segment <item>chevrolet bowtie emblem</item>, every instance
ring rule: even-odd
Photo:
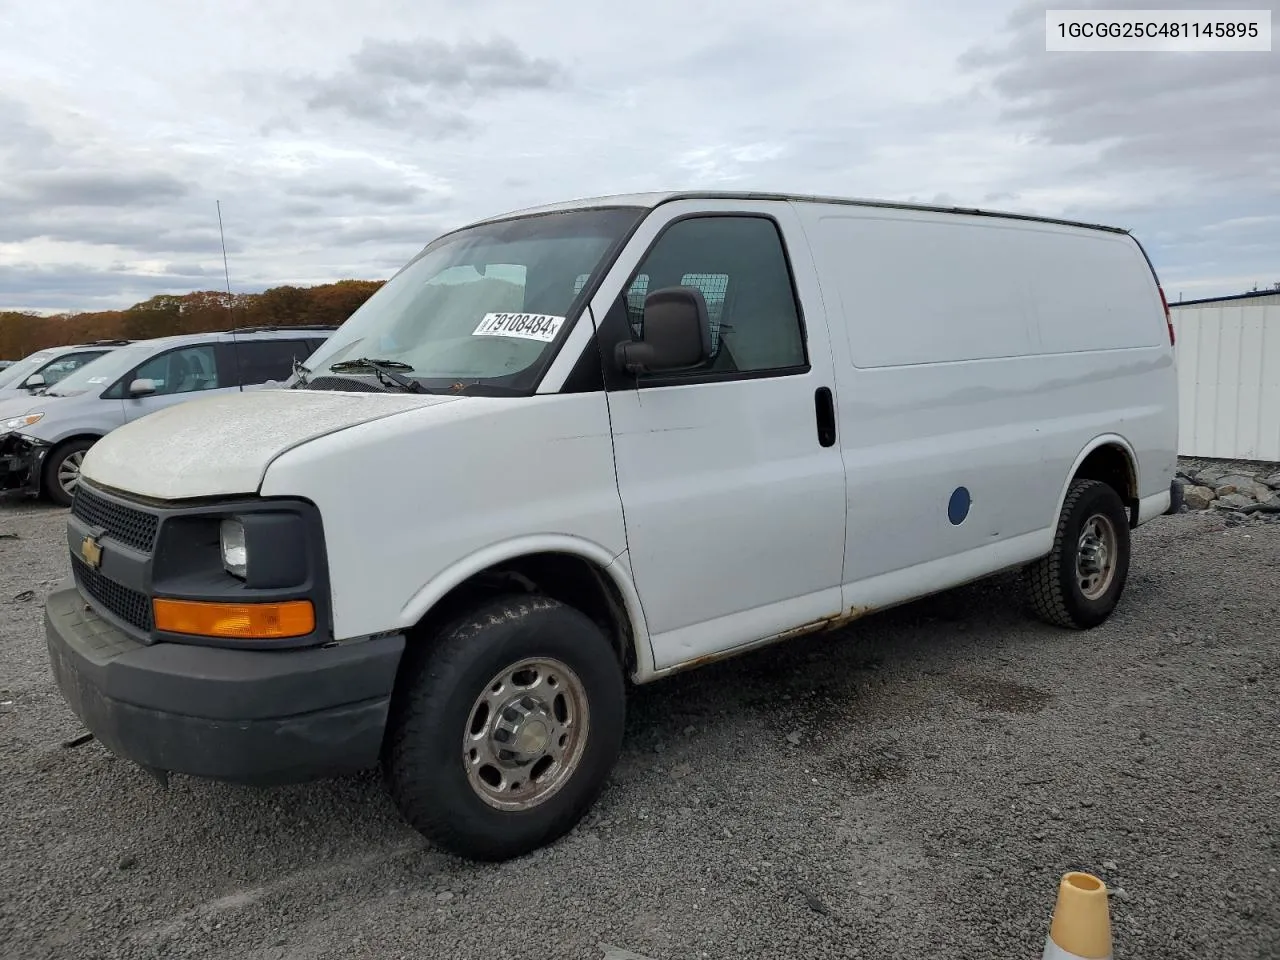
[[[80,554],[84,560],[91,568],[96,569],[100,566],[102,558],[102,547],[96,538],[92,535],[86,535],[83,539],[80,546]]]

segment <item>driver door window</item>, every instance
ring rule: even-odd
[[[177,349],[158,356],[139,366],[131,379],[150,379],[156,387],[156,397],[217,389],[220,385],[214,347],[210,344]]]
[[[675,222],[658,238],[614,307],[615,314],[625,317],[629,334],[635,338],[641,337],[645,296],[652,291],[673,286],[691,286],[700,290],[707,305],[711,326],[712,358],[698,370],[643,379],[639,386],[654,386],[684,380],[702,381],[803,373],[808,367],[803,329],[786,256],[776,224],[764,216],[699,216]],[[635,381],[615,377],[615,386],[633,390]]]
[[[140,365],[132,374],[117,385],[125,400],[125,415],[128,420],[135,420],[155,411],[196,398],[202,394],[225,389],[237,390],[234,379],[220,375],[213,343],[181,348],[163,353]],[[150,379],[156,388],[155,393],[138,397],[130,397],[127,391],[131,382],[138,379]]]

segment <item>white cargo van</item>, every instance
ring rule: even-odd
[[[67,701],[107,748],[150,769],[268,785],[381,766],[404,817],[442,847],[473,858],[507,858],[530,850],[568,831],[598,796],[620,751],[627,680],[642,683],[784,638],[850,623],[867,614],[1007,569],[1025,566],[1032,606],[1045,621],[1089,629],[1109,617],[1126,583],[1132,529],[1176,507],[1174,337],[1157,279],[1139,244],[1125,230],[979,211],[760,194],[665,194],[609,198],[533,209],[474,224],[434,240],[352,316],[281,390],[196,400],[117,428],[88,451],[67,525],[72,581],[51,594],[45,615],[52,670]]]

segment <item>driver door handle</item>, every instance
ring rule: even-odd
[[[822,447],[831,447],[836,442],[836,417],[832,392],[829,387],[824,386],[817,388],[815,394],[815,410],[817,426],[818,441]]]

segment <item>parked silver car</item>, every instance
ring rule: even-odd
[[[122,339],[118,340],[103,340],[73,345],[54,347],[38,350],[24,358],[10,363],[0,370],[0,403],[15,397],[29,397],[46,389],[87,364],[120,347],[130,344],[131,340]]]
[[[98,439],[117,427],[169,406],[213,393],[258,389],[290,378],[295,362],[303,362],[326,340],[336,327],[264,327],[140,340],[117,348],[66,376],[42,394],[0,402],[0,493],[44,495],[56,503],[69,506],[75,491],[84,454]]]

